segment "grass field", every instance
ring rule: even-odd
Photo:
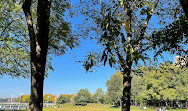
[[[77,106],[71,103],[66,103],[68,104],[64,104],[60,107],[62,108],[55,108],[49,107],[45,107],[43,111],[121,111],[121,109],[120,108],[116,108],[110,105],[96,104],[91,103],[86,106]],[[156,111],[156,109],[152,108],[148,108],[145,110],[140,110],[140,107],[133,107],[135,106],[131,107],[131,111]],[[180,109],[182,110],[176,109],[172,109],[174,110],[167,110],[170,111],[188,111],[188,109],[182,109],[184,110]]]

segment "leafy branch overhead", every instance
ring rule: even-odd
[[[177,50],[178,52],[178,54],[181,55],[188,54],[188,50],[183,46],[186,45],[188,42],[188,20],[183,16],[181,17],[169,25],[168,24],[165,28],[161,28],[159,31],[154,31],[150,38],[151,40],[152,46],[155,50],[156,48],[156,54],[155,56],[159,55],[164,51],[170,51],[172,53],[176,53]]]
[[[23,2],[23,0],[13,0],[9,1],[5,0],[1,0],[0,3],[0,14],[1,12],[0,19],[0,43],[1,47],[0,54],[0,74],[1,76],[6,75],[11,75],[11,77],[17,77],[21,76],[26,78],[30,76],[30,62],[29,64],[30,59],[29,56],[30,50],[29,45],[30,47],[28,32],[27,27],[27,23],[24,21],[25,17],[23,14],[22,6]],[[51,10],[52,12],[50,16],[50,25],[48,53],[48,57],[46,66],[47,66],[46,72],[47,74],[49,70],[53,70],[52,66],[51,65],[52,55],[56,55],[58,56],[64,54],[65,54],[68,49],[72,49],[77,46],[79,45],[78,36],[73,36],[76,35],[72,30],[71,24],[65,17],[65,11],[67,11],[67,17],[71,17],[72,10],[70,10],[71,6],[69,1],[54,0],[52,3],[52,7]],[[37,20],[36,21],[36,16],[37,10],[35,1],[34,0],[31,6],[31,14],[33,18],[33,24],[34,22],[33,28],[35,29],[36,25],[35,24]]]
[[[103,1],[97,2],[97,0],[93,0],[91,1],[81,1],[80,12],[86,19],[83,20],[84,28],[89,32],[84,36],[91,36],[91,38],[95,38],[98,42],[97,42],[101,48],[97,51],[98,53],[93,52],[88,55],[84,62],[84,67],[87,71],[93,67],[98,65],[100,63],[104,63],[104,66],[108,62],[111,67],[114,67],[121,71],[123,76],[123,88],[122,107],[122,111],[130,111],[131,80],[132,80],[131,72],[133,64],[137,64],[139,62],[139,58],[145,62],[145,60],[150,60],[149,56],[150,50],[155,50],[155,47],[152,47],[153,45],[158,43],[160,39],[154,39],[151,36],[153,31],[159,32],[159,26],[162,21],[163,27],[170,23],[165,21],[173,21],[182,15],[182,13],[176,14],[172,17],[170,13],[174,11],[180,5],[178,1],[173,4],[169,3],[172,1],[162,1],[158,0],[152,1],[151,0],[147,1],[141,1],[143,0],[136,1],[122,0],[116,1],[118,0]],[[171,48],[178,48],[178,46],[170,47]],[[162,49],[162,51],[167,51],[169,50]],[[175,3],[177,6],[172,7]],[[168,12],[166,10],[172,10]],[[169,41],[169,43],[174,43]],[[156,42],[153,41],[156,40]]]
[[[93,65],[92,61],[104,62],[104,66],[108,62],[111,67],[125,67],[126,58],[129,57],[131,61],[135,61],[136,64],[140,58],[142,60],[149,59],[144,51],[151,49],[151,47],[148,43],[144,43],[143,40],[147,40],[143,37],[145,37],[146,29],[148,25],[150,19],[153,14],[154,10],[157,6],[158,0],[154,2],[136,2],[135,0],[135,4],[137,4],[141,3],[143,5],[136,5],[134,9],[133,6],[129,6],[129,8],[131,7],[132,9],[128,9],[128,5],[123,1],[119,0],[121,1],[112,1],[113,5],[104,1],[101,1],[101,2],[97,4],[93,2],[90,2],[101,8],[99,10],[88,7],[89,9],[85,10],[82,10],[86,12],[81,12],[88,18],[90,17],[89,21],[90,20],[94,22],[94,25],[91,25],[91,27],[96,27],[101,30],[97,32],[96,31],[96,35],[99,35],[97,39],[98,39],[98,44],[102,45],[103,49],[102,53],[98,53],[97,57],[93,58],[90,53],[85,61],[91,61],[89,65],[89,62],[84,62],[84,66],[87,66],[85,70],[89,70]],[[139,16],[146,16],[144,24],[142,23],[138,17]],[[134,15],[132,18],[128,18],[128,11]],[[90,14],[88,10],[89,10],[93,13],[98,13],[99,15]],[[89,5],[87,3],[83,2],[83,5]],[[136,15],[137,12],[140,14]],[[94,59],[98,59],[99,60],[94,60]]]

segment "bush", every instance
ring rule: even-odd
[[[77,99],[75,102],[76,105],[86,106],[87,104],[87,99],[83,96],[82,96],[78,98]]]
[[[56,102],[58,104],[60,104],[69,103],[70,101],[71,96],[69,95],[60,95]]]
[[[86,106],[87,104],[87,102],[78,102],[80,103],[76,103],[75,105]]]
[[[81,89],[77,94],[74,99],[76,105],[82,105],[83,106],[88,104],[86,103],[90,103],[92,101],[91,98],[92,95],[89,93],[88,89]]]

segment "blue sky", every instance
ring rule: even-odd
[[[80,47],[76,48],[73,50],[68,51],[67,54],[53,58],[52,63],[52,65],[54,69],[54,71],[50,71],[49,74],[48,78],[45,79],[44,84],[44,94],[53,94],[58,96],[61,94],[76,94],[79,90],[84,88],[88,88],[91,93],[94,93],[97,88],[103,88],[104,91],[106,91],[106,81],[109,80],[110,76],[114,74],[117,71],[114,69],[109,67],[108,65],[104,67],[103,66],[99,67],[98,67],[91,73],[86,73],[86,72],[81,63],[75,62],[82,59],[87,53],[88,52],[96,48],[96,45],[90,40],[82,40],[81,43]],[[0,97],[17,97],[22,94],[30,94],[30,79],[25,79],[21,78],[19,79],[15,78],[13,79],[8,76],[4,76],[3,78],[0,78],[0,85],[1,83],[0,90]],[[174,61],[173,60],[174,55],[169,55],[165,53],[165,59]],[[160,58],[159,61],[163,61]]]
[[[58,96],[61,94],[76,94],[80,89],[84,88],[88,88],[91,93],[94,93],[97,88],[103,88],[105,92],[106,90],[106,82],[116,71],[108,66],[104,67],[100,67],[94,70],[94,72],[90,73],[86,73],[86,72],[81,63],[76,62],[76,61],[81,60],[87,53],[95,48],[94,44],[92,45],[90,40],[82,40],[80,47],[76,48],[73,50],[68,51],[67,54],[61,56],[55,57],[52,61],[52,65],[55,70],[54,71],[50,71],[49,74],[48,78],[45,79],[44,84],[44,94],[49,94],[47,93],[53,94]],[[1,86],[0,87],[0,97],[16,97],[20,95],[21,94],[30,94],[30,79],[25,79],[21,78],[19,79],[15,78],[13,79],[9,76],[4,76],[0,81]]]

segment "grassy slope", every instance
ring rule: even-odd
[[[73,104],[69,103],[65,104],[64,104],[60,107],[62,108],[52,108],[48,107],[48,108],[45,107],[43,111],[121,111],[121,109],[119,108],[114,108],[114,107],[110,105],[96,104],[92,104],[94,103],[89,104],[86,106],[77,106]],[[153,109],[147,108],[147,110],[140,110],[140,108],[138,107],[131,107],[131,111],[156,111],[156,109]],[[175,110],[168,110],[171,111],[188,111],[188,109],[181,110],[177,110],[177,109]]]

